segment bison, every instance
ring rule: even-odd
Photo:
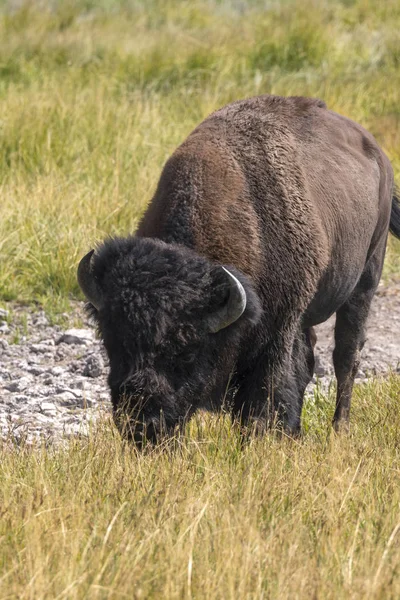
[[[154,196],[133,237],[109,239],[83,257],[78,268],[78,280],[98,325],[110,362],[109,382],[115,420],[122,431],[141,445],[145,439],[155,441],[162,432],[171,433],[198,409],[218,410],[227,405],[234,419],[263,428],[274,422],[292,435],[300,432],[303,395],[313,375],[315,335],[312,328],[336,313],[334,367],[337,380],[337,397],[333,423],[336,428],[348,425],[352,390],[364,341],[367,316],[381,275],[389,227],[393,234],[400,238],[400,204],[394,193],[392,165],[371,134],[356,123],[332,111],[319,99],[265,95],[231,103],[210,115],[188,137],[165,164]]]

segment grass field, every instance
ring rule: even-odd
[[[320,96],[332,108],[359,121],[372,131],[392,160],[397,175],[400,168],[400,3],[396,0],[375,1],[317,2],[271,2],[251,1],[105,0],[101,2],[56,0],[51,3],[31,2],[14,11],[4,1],[0,22],[0,299],[40,302],[53,311],[65,308],[69,297],[79,296],[75,270],[79,257],[97,241],[110,234],[133,232],[156,184],[163,163],[177,145],[210,112],[228,101],[264,92]],[[400,272],[399,245],[391,242],[387,273]]]
[[[399,463],[400,433],[400,378],[358,386],[354,407],[352,433],[348,436],[334,436],[329,424],[333,402],[318,394],[307,403],[304,438],[299,442],[270,435],[241,446],[239,436],[226,418],[199,418],[190,424],[187,438],[143,455],[123,443],[107,422],[87,440],[75,440],[62,449],[1,447],[0,451],[0,598],[21,599],[102,598],[157,599],[321,599],[398,599],[400,595],[400,506]]]
[[[260,93],[311,95],[323,98],[331,108],[354,119],[372,131],[392,161],[397,179],[400,183],[400,4],[397,0],[267,1],[255,0],[99,0],[10,3],[0,0],[0,301],[37,302],[53,314],[68,309],[69,299],[80,298],[75,269],[82,254],[107,235],[132,233],[153,191],[164,161],[199,121],[228,101]],[[306,403],[304,437],[296,442],[270,435],[241,446],[239,435],[226,418],[199,418],[189,425],[187,436],[168,447],[141,454],[124,444],[106,420],[86,439],[77,439],[61,448],[32,448],[0,442],[0,598],[27,599],[135,598],[252,599],[398,599],[400,595],[400,378],[395,376],[357,387],[350,436],[333,436],[329,427],[334,397],[318,393]],[[400,277],[400,243],[390,240],[384,275],[387,280]]]

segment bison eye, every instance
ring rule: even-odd
[[[194,363],[196,359],[196,356],[192,353],[182,353],[178,355],[177,354],[176,361],[179,363],[185,365],[190,365]]]
[[[196,364],[197,356],[197,351],[193,351],[192,349],[184,349],[182,351],[168,355],[163,354],[156,357],[155,362],[155,368],[161,372],[163,372],[168,375],[176,377],[179,379],[189,377]]]
[[[185,378],[189,376],[192,372],[195,366],[196,362],[196,353],[189,351],[183,351],[173,356],[169,361],[169,365],[170,371],[176,376],[180,378]]]

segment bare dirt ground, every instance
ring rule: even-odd
[[[84,314],[83,304],[77,303],[74,315],[82,318],[84,325],[81,329],[70,329],[51,325],[43,312],[29,312],[24,308],[13,307],[11,312],[0,308],[0,436],[12,435],[17,439],[23,437],[29,440],[39,437],[52,440],[65,436],[86,435],[91,422],[102,411],[110,411],[109,395],[106,382],[107,372],[107,361],[101,343],[96,337]],[[367,341],[363,352],[358,382],[372,375],[385,373],[390,369],[400,372],[400,282],[389,286],[381,285],[375,297],[368,325]],[[316,348],[316,375],[324,386],[328,386],[333,376],[332,360],[334,317],[317,328],[318,341]]]
[[[367,328],[367,339],[362,354],[361,366],[358,377],[360,378],[386,372],[391,368],[395,370],[400,368],[400,282],[387,286],[380,284],[372,305]],[[333,336],[334,332],[335,316],[316,328],[318,339],[316,349],[316,374],[325,377],[333,374],[332,355],[334,344]]]

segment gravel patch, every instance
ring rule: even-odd
[[[361,357],[361,363],[356,382],[360,382],[372,376],[386,373],[390,370],[400,372],[400,282],[387,286],[380,284],[374,298],[367,327],[367,339]],[[334,373],[332,361],[332,354],[334,346],[334,328],[335,320],[334,316],[316,328],[318,339],[316,349],[316,375],[326,379],[332,377]]]
[[[12,435],[16,439],[24,438],[29,442],[38,437],[54,441],[68,436],[87,435],[90,424],[111,408],[106,378],[108,373],[107,360],[102,344],[86,319],[82,304],[77,304],[74,316],[79,316],[84,324],[82,328],[62,328],[56,325],[52,326],[43,312],[32,312],[18,307],[11,312],[0,306],[0,436]],[[361,381],[372,375],[385,373],[390,369],[400,371],[400,283],[388,287],[380,286],[373,305],[368,329],[368,337],[363,353],[361,370],[356,381]],[[317,328],[318,341],[316,348],[316,376],[309,388],[310,392],[318,377],[324,388],[328,387],[333,375],[332,359],[334,318]]]
[[[82,304],[77,310],[86,325],[82,328],[62,330],[60,326],[51,326],[44,312],[33,313],[19,309],[10,315],[0,308],[0,316],[7,319],[7,328],[0,333],[0,435],[31,441],[35,438],[56,439],[78,435],[87,435],[90,426],[102,413],[111,411],[107,383],[107,361],[101,341],[96,338],[94,330],[86,320]],[[24,333],[20,333],[22,319]]]

